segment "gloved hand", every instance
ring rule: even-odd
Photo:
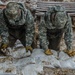
[[[75,50],[64,50],[64,52],[68,54],[70,57],[75,55]]]
[[[47,55],[52,55],[53,54],[50,49],[47,49],[47,51],[46,49],[44,53]]]
[[[30,46],[26,46],[26,52],[30,51],[32,53],[33,48]]]
[[[2,44],[1,47],[1,49],[6,49],[8,46],[8,44]]]
[[[2,52],[2,54],[6,56],[9,51],[7,50],[8,44],[2,44],[0,48],[1,52]]]

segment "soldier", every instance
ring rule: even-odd
[[[26,0],[25,3],[26,8],[30,10],[34,18],[35,16],[35,15],[37,4],[36,5],[37,1],[35,0],[31,1],[33,0]]]
[[[66,43],[67,49],[65,51],[68,55],[73,56],[74,54],[72,48],[72,33],[73,35],[72,27],[71,18],[70,17],[66,12],[64,8],[65,7],[59,6],[52,6],[54,7],[49,7],[44,18],[44,16],[41,17],[41,21],[39,27],[39,34],[40,44],[45,51],[46,56],[47,55],[51,55],[52,54],[51,49],[58,50],[60,50],[60,42],[64,32],[65,45]]]
[[[8,46],[13,47],[15,42],[16,42],[16,41],[18,38],[26,49],[26,51],[30,50],[28,51],[32,52],[32,48],[31,45],[33,40],[34,32],[34,20],[29,10],[26,9],[22,4],[14,2],[9,2],[6,6],[5,10],[4,8],[3,10],[0,14],[0,34],[2,38],[2,42],[1,49],[6,49]]]

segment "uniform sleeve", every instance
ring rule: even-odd
[[[47,31],[47,30],[45,26],[45,22],[43,17],[41,17],[41,20],[39,26],[39,38],[40,44],[44,50],[47,50],[48,49],[48,45],[47,36],[46,34],[48,33],[46,33]]]
[[[2,43],[8,43],[9,42],[8,39],[9,34],[8,33],[8,28],[7,28],[3,17],[3,13],[0,13],[0,34],[2,39]]]
[[[72,38],[73,33],[72,26],[71,18],[68,14],[68,18],[65,29],[65,34],[64,39],[65,37],[65,43],[67,47],[67,50],[71,50],[72,48],[72,44],[73,36]]]
[[[34,21],[33,17],[28,9],[27,13],[26,22],[27,27],[26,28],[26,46],[31,46],[32,43],[34,38],[34,32],[35,30],[34,25]]]

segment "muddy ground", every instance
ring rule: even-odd
[[[61,69],[59,68],[55,69],[57,68],[52,68],[44,67],[43,69],[45,70],[41,73],[43,74],[37,74],[40,75],[75,75],[75,70],[73,69]]]
[[[63,68],[54,68],[44,67],[43,70],[43,72],[38,74],[39,75],[75,75],[75,69]],[[75,28],[73,31],[73,47],[75,50]],[[62,43],[64,43],[63,41],[61,44],[61,49],[65,49],[65,45],[64,44],[62,46]],[[47,64],[48,64],[48,63],[47,62]]]
[[[56,57],[56,52],[53,51],[54,52],[54,55],[53,56],[49,56],[49,57],[45,55],[42,51],[40,51],[38,52],[37,50],[39,49],[35,49],[31,57],[21,58],[20,59],[14,59],[14,58],[12,58],[12,57],[8,56],[7,57],[4,56],[4,57],[2,57],[0,56],[0,75],[75,75],[75,57],[73,59],[71,63],[71,60],[72,58],[68,57],[66,54],[64,54],[65,57],[66,57],[66,59],[63,57],[63,54],[62,57],[60,57],[61,59],[59,60],[55,58]],[[23,49],[22,48],[18,49],[18,53],[15,51],[13,52],[14,57],[18,57],[19,56],[19,57],[22,56],[21,54],[21,51],[24,56],[25,53],[24,52],[26,51]],[[61,61],[61,62],[65,62],[61,65],[63,67],[62,65],[64,64],[66,66],[68,64],[71,68],[59,68],[60,65],[60,63],[59,63]],[[73,48],[75,48],[75,30],[73,34]],[[62,40],[63,42],[61,42],[61,50],[64,50],[65,48],[64,40]],[[71,69],[73,66],[72,64],[74,64],[74,69]],[[55,66],[55,68],[50,68],[52,67]],[[62,57],[64,58],[64,59],[62,60]],[[60,56],[62,53],[60,53]],[[66,62],[66,64],[64,64]],[[53,65],[52,63],[54,63]],[[51,66],[51,67],[48,66]],[[20,47],[18,46],[18,47]],[[68,60],[68,59],[70,59]],[[66,55],[66,56],[65,55]],[[53,62],[54,61],[54,62]],[[70,62],[70,63],[69,62]],[[73,63],[74,62],[74,63]],[[50,64],[51,63],[51,64]],[[68,63],[69,63],[69,64]],[[42,65],[41,65],[42,64]],[[72,67],[71,66],[72,66]]]

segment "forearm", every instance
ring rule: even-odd
[[[8,32],[3,32],[1,33],[2,43],[9,43],[8,36],[9,36]]]
[[[26,36],[26,46],[31,46],[32,43],[34,38],[33,35],[35,35],[31,33],[33,32],[29,33],[27,33]]]
[[[34,25],[34,21],[33,17],[28,9],[27,13],[26,22],[27,27],[26,30],[26,46],[31,46],[32,43],[34,38],[34,32],[35,30]]]
[[[71,18],[69,17],[66,25],[65,38],[65,42],[68,50],[71,50],[72,49],[72,45],[73,37],[72,38],[73,34],[72,25]]]
[[[39,38],[40,44],[44,50],[47,50],[48,48],[48,42],[46,38],[46,36],[40,36]]]
[[[47,50],[48,48],[48,43],[49,45],[47,38],[47,37],[46,33],[47,35],[46,31],[47,31],[45,26],[45,22],[43,20],[40,22],[39,29],[39,38],[40,44],[44,50]]]
[[[65,42],[67,47],[67,50],[72,50],[72,41],[69,40]]]

